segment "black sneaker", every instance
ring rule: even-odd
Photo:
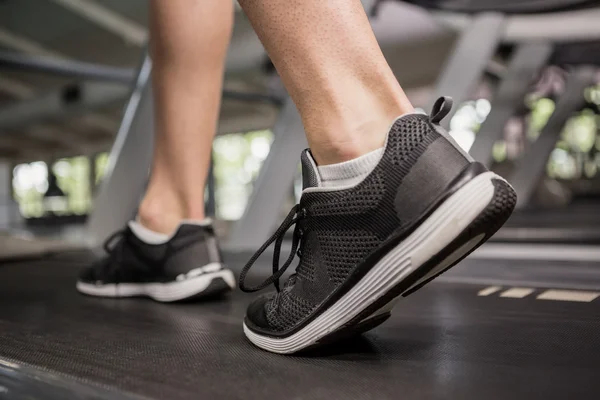
[[[438,124],[451,108],[451,98],[440,98],[434,107],[431,117],[417,114],[406,115],[396,120],[388,135],[383,155],[377,166],[363,181],[353,187],[334,190],[320,187],[318,172],[308,149],[302,153],[304,191],[299,204],[294,207],[281,226],[250,260],[240,275],[240,288],[245,291],[260,290],[273,283],[278,287],[279,278],[291,263],[297,250],[301,260],[295,272],[278,293],[260,297],[249,306],[244,322],[244,331],[249,340],[259,347],[277,353],[291,353],[373,328],[389,317],[391,309],[400,296],[406,296],[457,263],[494,234],[510,215],[516,203],[516,194],[506,181],[469,157]],[[274,274],[259,286],[250,288],[243,284],[246,274],[258,256],[275,240]],[[296,223],[292,244],[292,252],[282,267],[278,267],[280,249],[284,232]]]
[[[235,284],[234,274],[223,265],[215,234],[211,225],[205,225],[189,223],[182,223],[177,230],[167,242],[160,244],[148,244],[137,237],[129,226],[111,236],[105,243],[104,247],[108,255],[91,266],[83,270],[76,285],[78,291],[88,295],[108,297],[148,297],[161,302],[170,302],[193,298],[217,295],[231,290]]]

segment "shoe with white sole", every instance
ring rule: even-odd
[[[410,294],[461,260],[492,236],[509,217],[516,203],[516,194],[508,183],[466,154],[438,124],[451,108],[451,98],[441,98],[435,105],[431,116],[411,114],[400,117],[392,125],[379,163],[363,180],[354,186],[333,189],[321,186],[318,168],[308,149],[303,152],[302,159],[304,189],[299,204],[294,207],[281,226],[246,265],[240,276],[240,288],[245,291],[256,291],[275,283],[278,292],[257,298],[248,308],[244,322],[244,331],[248,339],[257,346],[271,352],[288,354],[369,330],[386,320],[399,299]],[[274,274],[259,286],[247,287],[244,282],[246,274],[258,256],[275,241]],[[283,266],[279,267],[279,254],[285,231],[295,224],[292,252]],[[296,270],[279,291],[278,279],[292,262],[296,251],[301,259]]]
[[[209,224],[182,223],[171,237],[162,243],[150,244],[138,238],[132,229],[132,221],[125,229],[114,234],[105,243],[105,249],[108,255],[82,271],[76,285],[77,290],[88,295],[106,297],[148,297],[160,302],[170,302],[212,296],[231,291],[235,284],[233,272],[223,265],[213,227]]]

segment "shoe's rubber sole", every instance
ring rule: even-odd
[[[99,284],[87,283],[79,281],[76,285],[77,290],[84,294],[93,296],[119,298],[124,297],[147,297],[160,302],[172,302],[197,298],[213,296],[230,291],[235,287],[235,278],[233,273],[228,269],[223,269],[213,272],[208,272],[200,275],[185,279],[166,283],[152,283],[134,284],[130,283],[110,284]]]
[[[360,281],[342,297],[303,328],[288,337],[273,337],[254,332],[244,324],[244,331],[249,340],[259,347],[275,353],[290,354],[336,338],[349,336],[349,331],[363,332],[365,326],[371,329],[386,319],[399,296],[410,294],[441,273],[457,263],[494,234],[510,215],[516,202],[514,191],[504,179],[491,172],[485,172],[472,179],[444,202],[404,240],[380,259]],[[379,323],[371,323],[371,319]]]

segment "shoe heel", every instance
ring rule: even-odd
[[[493,197],[485,208],[456,239],[417,270],[414,275],[407,279],[416,282],[401,294],[405,297],[413,293],[460,262],[495,234],[498,230],[508,219],[512,213],[516,204],[517,198],[515,191],[506,181],[498,176],[491,179],[494,186]]]

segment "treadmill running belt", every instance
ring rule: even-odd
[[[390,321],[366,335],[316,353],[300,356],[280,356],[255,349],[243,336],[241,324],[246,305],[252,297],[236,291],[228,300],[170,305],[143,299],[100,299],[82,296],[73,289],[78,266],[76,261],[47,260],[0,265],[0,361],[34,368],[40,374],[52,374],[90,386],[153,399],[400,399],[566,399],[596,398],[600,389],[598,370],[600,363],[600,298],[587,304],[536,300],[534,295],[519,300],[495,296],[477,297],[481,285],[435,282],[399,303]]]

